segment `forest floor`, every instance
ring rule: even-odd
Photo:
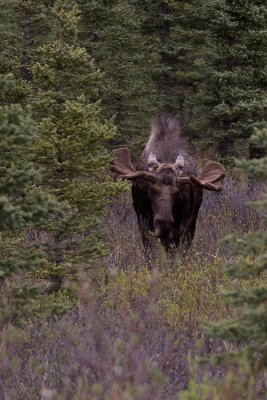
[[[262,187],[228,178],[225,182],[223,194],[206,193],[198,220],[195,240],[185,260],[177,255],[176,260],[168,258],[155,240],[153,268],[149,270],[144,258],[142,245],[129,193],[124,194],[110,205],[103,225],[107,238],[108,255],[104,259],[95,261],[88,272],[81,277],[78,305],[65,316],[31,323],[23,333],[15,331],[9,336],[8,355],[0,368],[3,400],[32,399],[52,400],[83,399],[140,400],[208,399],[214,397],[187,397],[182,391],[188,388],[188,382],[194,380],[199,383],[204,379],[219,379],[226,374],[222,368],[212,366],[209,362],[200,365],[197,359],[212,354],[220,354],[231,345],[226,342],[205,337],[201,330],[201,323],[234,316],[236,312],[226,301],[221,292],[231,286],[231,280],[224,272],[224,266],[232,259],[228,247],[220,241],[229,234],[241,236],[246,232],[261,229],[261,218],[258,211],[248,205],[260,196]],[[231,385],[232,395],[220,398],[239,399]],[[242,381],[240,375],[237,380]]]

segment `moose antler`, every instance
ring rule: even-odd
[[[132,165],[130,157],[130,152],[128,148],[120,148],[113,151],[114,159],[114,163],[110,167],[111,171],[119,173],[123,179],[133,180],[143,178],[147,179],[154,182],[157,181],[157,177],[153,174],[145,171],[137,171]]]
[[[220,163],[210,160],[204,159],[202,163],[202,168],[199,176],[177,177],[176,180],[178,184],[186,184],[190,183],[197,187],[202,187],[205,189],[213,191],[222,191],[222,186],[215,183],[221,180],[225,177],[225,169]],[[137,171],[133,166],[131,162],[130,156],[130,152],[128,148],[120,148],[113,151],[114,159],[114,163],[110,166],[110,170],[117,173],[121,175],[121,178],[130,180],[141,179],[147,179],[153,182],[157,182],[159,180],[155,174],[145,171]]]
[[[214,183],[216,183],[224,178],[226,174],[226,170],[220,163],[205,159],[202,162],[202,168],[199,176],[195,177],[195,176],[177,178],[177,182],[180,184],[187,183],[191,182],[194,186],[198,187],[202,187],[205,189],[213,191],[218,191],[216,192],[222,191],[223,187]]]

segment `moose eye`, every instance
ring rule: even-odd
[[[148,164],[148,168],[149,172],[150,172],[154,171],[157,167],[157,165],[153,164]]]
[[[155,185],[151,185],[150,187],[150,191],[153,193],[160,193],[160,191],[159,187]]]
[[[180,165],[178,167],[177,165],[177,170],[179,175],[182,175],[184,167]]]

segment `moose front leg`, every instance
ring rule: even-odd
[[[191,216],[187,215],[183,216],[181,220],[179,237],[180,239],[180,246],[185,256],[190,247],[194,238],[196,228],[196,224],[199,210],[202,202],[203,196],[203,188],[196,188],[191,195],[193,207],[191,212]]]
[[[148,219],[141,216],[138,216],[138,223],[142,241],[144,249],[144,253],[145,259],[150,269],[152,268],[153,254],[153,252],[154,244],[152,239],[153,225],[152,221]]]

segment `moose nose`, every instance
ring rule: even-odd
[[[155,234],[156,238],[158,238],[162,240],[169,241],[167,242],[171,241],[172,237],[172,232],[171,230],[167,231],[164,231],[159,229],[155,229]]]
[[[155,235],[158,239],[159,238],[163,235],[162,234],[160,227],[156,227],[155,230]]]
[[[154,224],[155,228],[155,236],[158,238],[164,238],[170,240],[172,237],[172,230],[171,228],[172,224],[165,221],[163,221],[155,220]]]

